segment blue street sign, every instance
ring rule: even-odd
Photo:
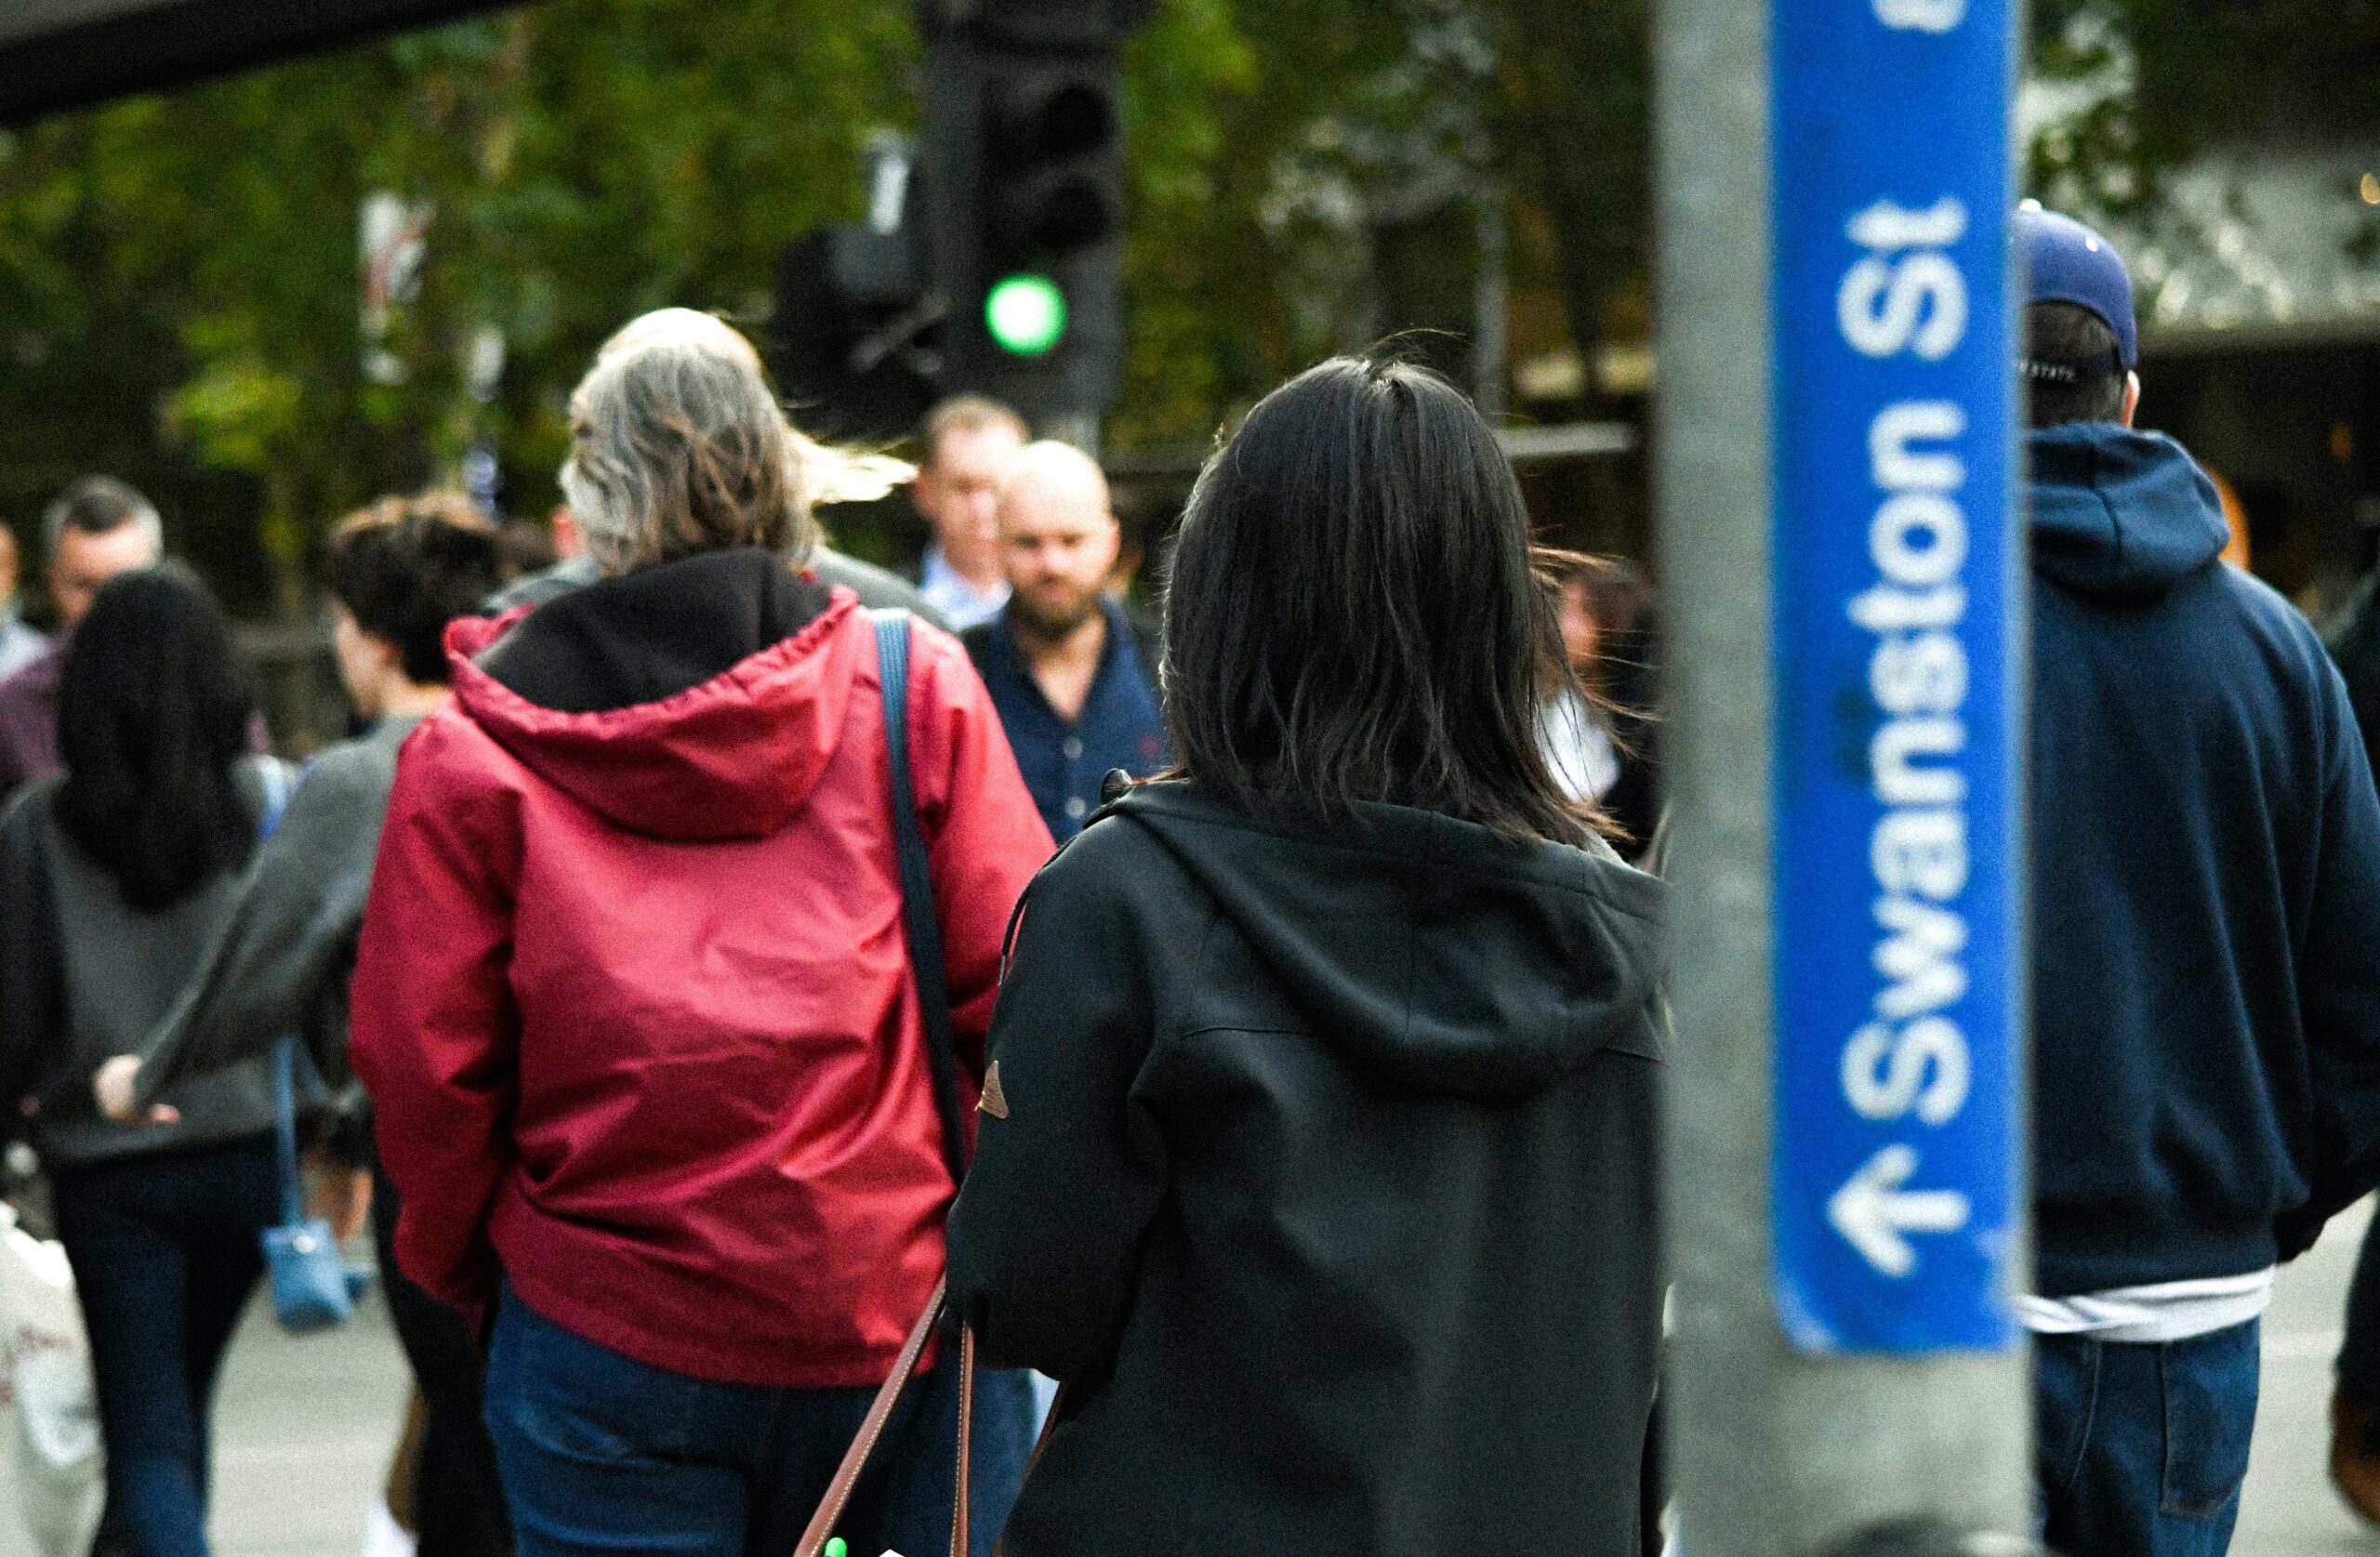
[[[1776,1079],[1772,1209],[1778,1313],[1793,1345],[1811,1352],[1897,1352],[2006,1348],[2016,1339],[2008,1292],[2015,1190],[2021,879],[2016,654],[2020,510],[2010,494],[2012,362],[2004,231],[2013,202],[2009,134],[2013,27],[2010,0],[1772,0],[1774,839]]]

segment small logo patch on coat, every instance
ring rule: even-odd
[[[979,1102],[979,1111],[997,1119],[1006,1119],[1009,1115],[1009,1108],[1000,1081],[998,1062],[995,1060],[988,1068]]]

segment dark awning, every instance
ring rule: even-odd
[[[212,75],[498,7],[509,0],[0,0],[0,125],[20,125],[42,115],[132,93],[175,87]]]

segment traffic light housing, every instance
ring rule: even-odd
[[[977,390],[1010,402],[1040,429],[1092,423],[1114,403],[1121,384],[1124,335],[1120,278],[1125,204],[1121,46],[1151,9],[1144,0],[946,0],[928,13],[923,166],[934,287],[945,309],[940,341],[945,391]]]
[[[1149,18],[1155,0],[925,0],[919,17],[927,46],[921,154],[912,169],[905,146],[872,152],[871,222],[813,230],[780,258],[773,341],[778,381],[808,427],[830,438],[889,440],[909,430],[937,398],[972,390],[1011,403],[1041,431],[1087,441],[1120,389],[1124,336],[1120,286],[1125,182],[1120,52],[1124,39]]]
[[[909,224],[889,233],[863,224],[845,224],[813,230],[781,256],[776,271],[776,305],[771,335],[777,385],[807,431],[833,440],[889,442],[908,434],[937,397],[942,367],[932,340],[935,323],[920,234]]]

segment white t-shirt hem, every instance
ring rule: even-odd
[[[2185,1280],[2053,1298],[2024,1295],[2016,1300],[2018,1317],[2025,1328],[2037,1335],[2080,1336],[2096,1340],[2129,1344],[2162,1344],[2215,1333],[2259,1317],[2271,1301],[2275,1268],[2269,1267],[2239,1275]]]

